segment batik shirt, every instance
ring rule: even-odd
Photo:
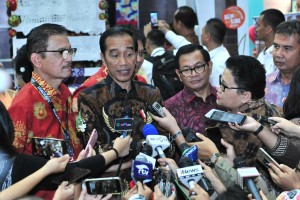
[[[73,96],[72,108],[75,113],[78,113],[78,105],[77,103],[80,92],[87,88],[92,86],[100,82],[104,79],[105,79],[108,73],[108,68],[104,65],[102,65],[102,66],[98,72],[97,72],[86,80],[81,86],[74,91]],[[141,75],[138,74],[135,76],[135,80],[147,83],[146,79]],[[141,71],[140,69],[139,72]]]
[[[79,113],[86,125],[86,129],[84,131],[84,135],[86,135],[86,142],[94,128],[98,131],[99,151],[100,153],[108,150],[112,147],[112,141],[121,136],[121,134],[114,131],[114,120],[117,118],[122,118],[122,110],[126,107],[132,108],[132,116],[134,123],[134,127],[131,136],[133,139],[131,146],[132,151],[130,151],[129,155],[124,158],[124,163],[135,158],[135,156],[140,150],[141,142],[144,138],[142,131],[143,126],[147,123],[154,123],[150,115],[147,111],[147,105],[156,102],[161,104],[162,100],[159,90],[155,87],[142,82],[134,81],[131,82],[131,90],[128,92],[120,87],[116,82],[115,83],[109,74],[103,81],[93,86],[82,91],[78,98],[78,103]],[[123,191],[127,192],[129,180],[132,180],[131,175],[131,170],[129,167],[128,169],[122,170],[119,175],[121,177],[123,184]],[[106,173],[102,176],[110,177],[108,176],[114,176],[115,172],[111,173]],[[140,112],[142,109],[146,116],[143,118]],[[158,126],[159,134],[163,134],[159,128]],[[112,164],[117,164],[120,162],[116,161]]]
[[[232,129],[226,124],[219,124],[223,139],[232,144],[234,148],[235,152],[237,156],[242,156],[248,164],[253,164],[255,160],[256,156],[258,150],[262,145],[261,141],[253,134],[246,131],[236,131]],[[242,106],[239,111],[248,116],[250,116],[257,120],[261,116],[270,117],[274,116],[277,117],[281,117],[282,113],[280,108],[274,105],[269,104],[264,98],[259,99],[251,101]],[[261,122],[265,127],[269,128],[269,124]]]
[[[207,112],[216,107],[216,89],[210,85],[211,94],[208,95],[205,101],[201,98],[196,96],[192,91],[186,88],[164,102],[164,105],[170,112],[175,118],[180,128],[188,127],[195,132],[198,132],[206,135],[205,130],[206,127],[210,127],[215,125],[214,121],[210,120],[204,116]]]
[[[31,143],[32,137],[53,138],[64,139],[62,127],[52,111],[49,104],[42,96],[32,83],[27,83],[18,93],[14,99],[10,108],[8,109],[14,124],[15,136],[14,145],[20,153],[32,154],[32,147]],[[74,149],[75,157],[76,159],[81,149],[80,141],[77,137],[76,132],[75,117],[71,110],[71,94],[68,88],[63,84],[60,85],[60,92],[54,89],[41,78],[37,74],[33,73],[32,76],[48,95],[51,99],[62,123],[66,128],[67,126],[71,138]]]
[[[265,97],[268,102],[272,104],[274,104],[280,107],[283,107],[283,104],[288,94],[290,87],[290,83],[288,84],[284,84],[281,79],[280,73],[277,69],[276,71],[272,73],[266,77],[266,82]]]

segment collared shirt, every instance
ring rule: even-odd
[[[243,156],[248,165],[255,161],[256,155],[258,150],[262,145],[261,141],[253,134],[246,131],[236,131],[232,129],[226,124],[219,124],[220,129],[222,134],[222,136],[225,140],[233,145],[235,151],[237,156]],[[263,98],[259,99],[248,102],[239,108],[239,112],[243,112],[242,113],[252,117],[257,120],[259,116],[271,117],[273,116],[278,117],[282,117],[282,111],[279,107],[270,104]],[[264,126],[269,128],[270,126],[269,124],[263,123]]]
[[[14,145],[20,153],[32,154],[32,148],[31,141],[33,137],[52,138],[64,139],[63,131],[61,126],[51,109],[48,103],[41,95],[37,89],[31,83],[27,83],[18,93],[15,97],[8,111],[9,111],[11,117],[14,125],[15,133]],[[32,76],[45,91],[53,103],[59,117],[65,127],[68,124],[68,129],[74,150],[76,159],[81,149],[81,145],[76,133],[75,117],[71,109],[71,94],[68,88],[63,83],[59,87],[60,91],[56,90],[52,87],[44,80],[36,74],[32,72]],[[46,199],[52,199],[51,194],[43,192],[39,192],[37,195]],[[67,119],[68,123],[65,123]],[[67,116],[66,110],[68,114]]]
[[[274,47],[274,45],[270,46],[270,47],[266,49],[266,48],[261,52],[260,53],[257,58],[264,67],[266,71],[266,75],[268,75],[274,72],[277,68],[274,63],[273,60],[272,52]]]
[[[212,73],[210,76],[210,84],[215,87],[218,87],[219,85],[219,75],[221,75],[226,67],[225,63],[226,61],[230,56],[230,55],[227,49],[222,45],[210,51],[209,52],[211,60],[213,64],[212,69]]]
[[[210,93],[204,101],[202,98],[196,96],[192,91],[186,88],[186,87],[174,96],[165,101],[164,105],[170,112],[175,118],[180,128],[188,127],[192,129],[193,131],[201,133],[206,135],[205,130],[206,127],[214,126],[215,122],[206,118],[204,115],[209,111],[214,108],[216,108],[216,89],[210,85],[211,95]]]
[[[131,145],[133,149],[128,156],[125,157],[123,162],[134,159],[135,153],[139,152],[141,142],[144,138],[142,133],[142,129],[146,123],[153,123],[156,125],[151,116],[147,110],[147,105],[151,105],[155,102],[161,103],[162,101],[159,90],[155,87],[144,83],[132,80],[131,85],[131,90],[127,92],[126,90],[121,88],[112,78],[109,74],[103,81],[82,91],[79,96],[78,101],[79,112],[83,120],[86,124],[86,129],[83,134],[88,138],[94,127],[98,133],[99,148],[100,152],[106,151],[111,148],[113,140],[122,135],[114,130],[115,119],[124,117],[122,114],[122,110],[127,107],[132,108],[132,116],[134,123],[134,127],[131,133],[133,140]],[[122,187],[125,192],[129,189],[128,185],[131,178],[131,169],[120,170],[120,176],[122,180]],[[115,172],[111,173],[106,173],[102,175],[106,177],[114,176]],[[139,113],[143,110],[145,114],[145,118]],[[162,130],[157,126],[160,134],[162,134]],[[118,162],[113,163],[118,165]]]
[[[165,53],[165,49],[162,47],[157,47],[159,48],[155,48],[151,53],[151,57],[154,57],[163,55]]]
[[[98,72],[97,72],[86,80],[83,84],[74,91],[73,96],[72,106],[73,112],[78,113],[78,106],[77,102],[78,100],[78,95],[79,95],[81,91],[98,83],[105,79],[108,74],[108,68],[104,65],[102,65],[102,66]],[[141,75],[137,74],[135,78],[135,80],[147,83],[146,79]],[[140,69],[139,72],[141,71]]]
[[[290,83],[288,84],[284,84],[281,79],[281,76],[279,70],[277,70],[271,74],[267,76],[266,81],[265,97],[268,102],[272,104],[274,104],[280,107],[283,107],[283,104],[288,94],[290,87]]]

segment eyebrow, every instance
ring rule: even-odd
[[[193,67],[200,64],[203,65],[201,64],[206,64],[206,62],[201,63],[203,62],[201,61],[196,62],[195,64],[188,66],[190,65],[186,65],[182,66],[182,68],[186,67],[191,68],[189,67]]]
[[[126,46],[126,50],[133,50],[134,52],[134,48],[131,46],[127,47]],[[119,48],[116,48],[109,50],[109,52],[118,51],[119,51]]]

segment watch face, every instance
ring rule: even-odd
[[[211,160],[212,163],[215,163],[218,157],[222,155],[220,153],[216,153],[212,155]]]

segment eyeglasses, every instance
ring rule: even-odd
[[[137,55],[140,57],[145,57],[146,53],[147,53],[145,49],[142,50],[137,52]]]
[[[195,66],[194,68],[186,69],[179,71],[180,75],[181,73],[183,77],[188,77],[192,75],[193,71],[194,71],[198,74],[200,74],[204,72],[205,70],[205,66],[208,64],[206,63],[204,64],[200,64]]]
[[[242,88],[230,87],[226,86],[222,81],[222,77],[220,74],[219,79],[220,90],[223,92],[226,90],[224,89],[235,89],[246,90],[247,92],[247,89]]]
[[[35,53],[51,52],[57,52],[61,54],[63,59],[66,60],[68,56],[69,55],[74,57],[76,53],[77,49],[78,48],[72,48],[68,49],[54,50],[49,50],[39,51]]]

